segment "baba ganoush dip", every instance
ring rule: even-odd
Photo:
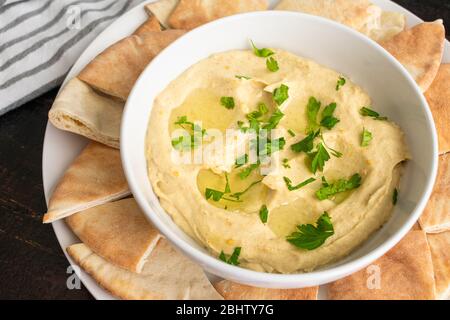
[[[154,100],[149,126],[146,147],[149,179],[161,205],[178,226],[215,256],[228,263],[258,271],[278,273],[307,272],[343,258],[360,245],[389,219],[397,198],[402,164],[409,156],[403,133],[399,127],[375,111],[368,94],[349,79],[330,69],[286,51],[273,49],[259,49],[254,46],[252,50],[226,52],[214,55],[195,64],[176,79]],[[219,141],[223,142],[223,150],[204,151]],[[228,132],[235,132],[234,139],[228,139]]]

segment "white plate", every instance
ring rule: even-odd
[[[43,178],[44,190],[47,203],[55,186],[67,168],[87,143],[88,140],[80,136],[59,130],[48,123],[44,142],[43,155]],[[71,70],[66,78],[65,83],[70,79],[76,76],[83,68],[88,63],[98,54],[113,43],[130,34],[148,17],[143,9],[144,4],[156,0],[150,0],[133,8],[115,21],[95,39],[80,57]],[[71,264],[74,262],[66,255],[65,248],[79,241],[62,220],[53,223],[53,227],[59,242],[66,256]],[[371,1],[385,10],[401,12],[405,14],[407,18],[407,26],[413,26],[423,21],[398,5],[388,0],[373,0]],[[96,299],[115,299],[109,294],[104,290],[89,276],[84,272],[80,270],[79,275],[84,285]],[[450,42],[446,41],[444,57],[444,62],[450,62]],[[325,290],[321,287],[319,298],[326,299]],[[279,0],[270,0],[273,7]]]

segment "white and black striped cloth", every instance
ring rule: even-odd
[[[0,115],[13,109],[59,85],[74,62],[95,37],[100,32],[109,25],[112,21],[143,0],[0,0]]]

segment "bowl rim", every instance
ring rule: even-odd
[[[245,13],[235,15],[215,20],[190,31],[179,38],[166,48],[149,63],[136,82],[129,96],[124,109],[121,126],[120,141],[120,149],[123,168],[131,191],[141,209],[145,215],[167,239],[190,258],[195,260],[207,271],[219,276],[255,286],[262,285],[273,288],[299,288],[324,284],[344,277],[366,267],[390,250],[411,230],[423,211],[432,193],[438,170],[438,141],[436,129],[432,114],[424,95],[416,82],[402,64],[380,45],[371,39],[347,26],[325,18],[306,14],[298,12],[280,11],[271,10]],[[151,211],[156,209],[154,203],[144,195],[138,186],[132,173],[132,167],[130,155],[127,151],[127,141],[129,141],[127,127],[132,124],[128,121],[132,103],[138,92],[139,83],[143,80],[145,74],[149,72],[152,66],[157,64],[171,47],[181,41],[185,41],[214,26],[225,25],[234,21],[256,16],[269,16],[296,16],[300,19],[316,20],[322,24],[327,24],[348,33],[365,42],[374,50],[378,51],[392,62],[418,94],[421,107],[425,109],[426,119],[431,129],[430,135],[433,145],[433,162],[431,166],[431,172],[425,184],[425,190],[422,196],[404,224],[379,245],[362,256],[355,259],[330,268],[303,273],[282,274],[261,272],[227,264],[215,257],[192,246],[182,239],[154,214]],[[167,216],[167,212],[160,205],[158,200],[158,204]],[[150,186],[152,194],[154,189]]]

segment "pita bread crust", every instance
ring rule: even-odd
[[[423,213],[419,220],[422,228],[428,233],[437,233],[450,230],[450,154],[446,154],[439,157],[439,168],[436,183],[433,192]]]
[[[154,2],[153,2],[146,5],[145,8],[147,14],[152,15],[157,18],[162,25],[166,28],[169,28],[169,25],[168,20],[170,15],[178,4],[180,0],[159,0]]]
[[[49,203],[48,210],[43,219],[44,223],[49,223],[87,209],[96,206],[125,197],[131,194],[123,172],[119,151],[95,142],[91,142],[82,152],[67,170],[54,191]]]
[[[138,274],[127,271],[108,262],[96,254],[84,244],[76,244],[67,248],[68,253],[76,263],[94,278],[98,283],[112,294],[120,298],[128,300],[217,300],[223,299],[215,290],[201,268],[173,249],[165,239],[161,239],[153,250],[144,266],[142,273]]]
[[[443,232],[443,233],[432,235],[431,234],[427,235],[431,251],[436,283],[436,288],[438,299],[450,299],[450,232]]]
[[[314,287],[301,289],[269,289],[253,287],[233,282],[226,280],[222,280],[214,285],[217,291],[227,300],[317,300],[318,291],[318,287]]]
[[[49,121],[56,127],[60,129],[84,136],[90,139],[118,149],[119,147],[120,126],[124,105],[123,103],[96,93],[93,89],[75,77],[67,83],[55,100],[49,114]]]
[[[436,294],[433,268],[430,249],[427,242],[426,235],[423,231],[410,231],[401,242],[384,256],[376,261],[373,265],[379,268],[381,279],[380,287],[378,289],[372,288],[370,290],[368,284],[372,283],[374,272],[369,269],[365,269],[345,278],[329,284],[328,289],[328,298],[334,300],[422,300],[435,299]]]
[[[108,48],[91,61],[79,74],[78,78],[88,84],[92,87],[104,93],[125,101],[139,76],[150,61],[166,47],[185,32],[181,30],[167,30],[165,31],[149,32],[140,36],[134,35],[121,40]]]
[[[267,10],[268,6],[267,0],[239,0],[231,1],[209,0],[180,0],[178,4],[171,14],[168,20],[170,26],[176,29],[190,30],[208,22],[224,17],[240,13],[263,10]]]
[[[431,110],[433,114],[438,133],[439,143],[439,151],[441,155],[450,151],[450,125],[449,127],[450,119],[450,64],[442,64],[440,67],[436,77],[432,84],[425,94]]]
[[[157,32],[162,31],[161,26],[157,18],[153,16],[151,16],[142,24],[137,28],[133,34],[133,35],[142,36],[149,32]]]
[[[422,23],[408,30],[402,32],[390,39],[379,43],[396,58],[410,73],[424,92],[428,89],[435,78],[442,60],[445,40],[445,30],[441,19],[431,23]]]
[[[147,221],[134,199],[125,199],[120,201],[109,203],[80,212],[66,218],[66,222],[75,234],[90,248],[97,254],[112,263],[132,272],[140,273],[147,258],[161,237],[159,231]]]

